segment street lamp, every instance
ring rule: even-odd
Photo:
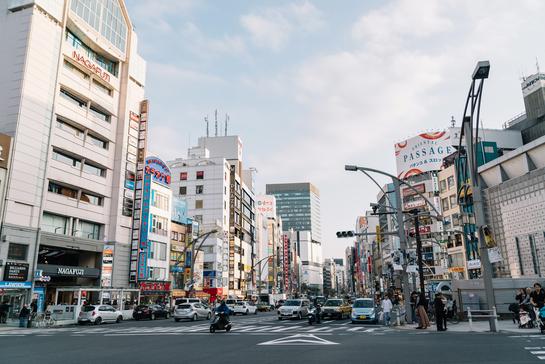
[[[463,181],[467,181],[469,177],[472,194],[476,230],[478,234],[480,257],[483,274],[483,281],[488,308],[491,312],[494,308],[495,304],[492,276],[492,269],[484,236],[483,227],[485,224],[485,218],[483,206],[481,186],[477,169],[476,150],[476,143],[479,138],[479,123],[482,94],[484,81],[489,75],[490,65],[489,61],[479,61],[476,66],[472,76],[472,80],[466,100],[463,117],[458,148],[460,154],[462,150],[462,141],[465,141],[466,158],[467,162],[464,167],[464,172]],[[493,316],[489,318],[490,331],[495,332],[497,331],[495,319]],[[457,168],[460,172],[461,162],[460,157],[458,157]],[[458,201],[462,195],[458,194]],[[469,189],[466,185],[466,194]],[[479,84],[476,88],[476,80]]]

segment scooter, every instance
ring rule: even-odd
[[[313,325],[315,323],[319,324],[320,323],[320,319],[321,311],[319,307],[315,307],[315,308],[310,309],[308,313],[308,323],[309,325]]]
[[[210,333],[214,333],[217,330],[224,330],[227,332],[231,331],[232,326],[231,322],[228,319],[225,313],[221,312],[215,315],[211,323],[210,328]]]
[[[545,334],[545,306],[543,307],[537,311],[536,316],[536,321],[540,329],[541,334]]]

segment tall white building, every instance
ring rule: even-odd
[[[282,241],[282,223],[280,218],[276,216],[276,201],[274,196],[266,195],[259,195],[255,197],[257,202],[256,213],[256,242],[257,252],[256,261],[259,263],[256,268],[257,272],[257,284],[261,286],[260,293],[279,293],[279,285],[278,274],[281,273],[281,268],[278,264]]]
[[[255,195],[253,189],[252,171],[242,169],[242,142],[238,136],[199,137],[197,146],[189,149],[187,160],[180,158],[169,162],[173,175],[173,191],[188,202],[188,215],[201,223],[202,231],[219,230],[203,244],[204,258],[204,291],[212,296],[236,296],[243,297],[250,293],[248,288],[255,287],[254,260],[256,255],[255,246]]]
[[[23,296],[29,297],[35,266],[42,274],[52,278],[46,283],[37,283],[36,291],[45,292],[45,301],[52,301],[59,286],[101,286],[101,255],[106,245],[113,249],[113,262],[107,283],[117,287],[128,286],[134,182],[125,183],[126,176],[136,171],[136,145],[139,131],[130,132],[130,113],[138,126],[144,94],[146,63],[137,53],[137,40],[124,2],[120,0],[87,1],[81,0],[20,0],[0,2],[0,32],[3,42],[0,64],[0,132],[14,137],[10,177],[6,192],[6,212],[2,224],[0,258],[11,268],[16,265],[20,274],[8,276],[12,283],[1,283],[0,288],[11,287],[6,291],[11,303],[19,304]],[[59,297],[66,302],[73,297]],[[0,267],[0,274],[5,278],[4,269]]]

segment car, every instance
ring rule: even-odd
[[[256,305],[258,311],[263,312],[268,312],[273,309],[274,309],[274,305],[272,305],[266,302],[258,302]]]
[[[234,310],[234,315],[238,314],[242,314],[247,315],[251,313],[252,314],[257,314],[257,307],[254,303],[242,301],[240,302],[235,303]]]
[[[187,303],[201,303],[201,300],[197,298],[176,298],[175,301],[175,306]]]
[[[84,305],[81,309],[80,313],[78,317],[78,324],[91,324],[99,325],[103,323],[110,322],[120,323],[123,319],[122,312],[109,305]]]
[[[170,314],[169,309],[164,306],[156,304],[151,305],[139,305],[134,308],[133,313],[133,317],[135,320],[146,319],[154,320],[158,318],[163,318],[167,319],[170,318]]]
[[[316,296],[314,300],[314,303],[317,304],[321,305],[321,306],[325,303],[327,299],[323,296]]]
[[[357,300],[356,298],[352,307],[351,318],[351,323],[367,323],[378,324],[378,311],[374,303],[372,298],[358,298]]]
[[[300,320],[307,317],[309,310],[310,302],[306,299],[287,299],[284,303],[277,311],[278,316],[278,320],[282,320],[285,318],[295,318]]]
[[[275,309],[278,309],[284,305],[285,301],[284,299],[281,299],[277,301],[275,305]]]
[[[351,313],[351,308],[349,304],[343,299],[339,298],[331,298],[326,301],[322,307],[321,312],[321,318],[332,318],[341,319],[348,318]]]
[[[212,313],[210,309],[205,305],[201,303],[186,303],[176,306],[175,308],[173,317],[176,322],[178,322],[183,319],[188,319],[194,321],[205,317],[208,321],[212,317]]]

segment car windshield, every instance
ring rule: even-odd
[[[244,302],[236,302],[235,305],[238,306],[243,306],[244,304]]]
[[[372,300],[356,300],[353,306],[355,308],[373,308],[373,304]]]
[[[301,301],[297,300],[288,300],[284,302],[284,306],[299,306],[301,305]]]
[[[178,309],[187,309],[191,308],[191,305],[189,304],[180,304],[182,305],[178,305],[177,308]]]
[[[82,311],[85,312],[90,312],[94,310],[95,310],[95,306],[83,306]]]
[[[341,306],[342,304],[342,300],[336,299],[330,299],[325,302],[324,306]]]

